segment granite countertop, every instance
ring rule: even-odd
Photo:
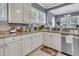
[[[0,33],[0,39],[11,37],[23,35],[28,34],[37,33],[39,31],[34,31],[36,32],[28,32],[16,33],[12,34],[8,33]]]
[[[20,33],[10,34],[9,32],[5,33],[0,33],[0,39],[11,37],[18,36],[22,35],[35,33],[40,32],[45,32],[56,33],[64,35],[75,35],[79,36],[79,33],[75,34],[77,33],[64,32],[56,31],[34,31],[32,32],[24,32]]]

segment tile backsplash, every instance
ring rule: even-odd
[[[11,27],[16,26],[16,27],[20,26],[24,26],[24,27],[28,28],[28,24],[20,24],[12,23],[8,24],[7,22],[1,21],[0,22],[0,31],[8,31]]]
[[[0,22],[0,31],[6,31],[10,29],[10,28],[7,22],[1,21]]]

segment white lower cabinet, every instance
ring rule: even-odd
[[[4,54],[4,52],[2,47],[0,47],[0,56],[3,56]]]
[[[52,45],[51,47],[59,51],[61,51],[61,35],[57,33],[53,33]]]
[[[30,40],[31,36],[29,35],[22,35],[22,54],[23,56],[26,55],[31,52],[32,48],[31,50],[31,44],[32,46],[31,42],[31,38]]]
[[[3,40],[5,39],[0,39],[0,56],[3,56],[4,54],[3,44]]]
[[[36,34],[32,34],[32,39],[31,37],[32,41],[32,50],[34,50],[42,45],[42,40],[41,36],[42,38],[41,33],[34,33]]]
[[[44,45],[52,48],[52,47],[53,35],[50,33],[45,32],[44,35]]]
[[[44,35],[44,45],[57,50],[60,51],[61,51],[61,34],[55,33],[49,33],[45,32]]]
[[[61,34],[57,33],[41,32],[38,33],[28,34],[27,34],[20,36],[11,37],[3,39],[0,39],[0,56],[22,56],[20,55],[24,56],[27,55],[34,50],[42,45],[42,44],[51,48],[55,49],[59,51],[61,51]]]
[[[15,41],[17,42],[13,42],[5,45],[5,56],[21,56],[21,45],[20,41]]]

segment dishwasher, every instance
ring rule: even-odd
[[[61,37],[61,52],[69,56],[72,56],[73,54],[73,36],[62,34]]]
[[[74,56],[79,56],[79,36],[77,35],[61,35],[61,52],[67,55]]]

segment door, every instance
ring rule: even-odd
[[[22,55],[24,56],[31,52],[31,40],[29,36],[31,35],[24,35],[22,39]]]
[[[31,16],[31,3],[24,3],[24,23],[30,24],[29,23],[31,24],[32,23]]]
[[[8,10],[9,14],[9,21],[7,22],[12,23],[22,23],[23,21],[23,4],[21,3],[10,3],[9,6],[9,12]]]
[[[21,56],[21,41],[20,40],[12,43],[6,44],[5,45],[5,56]]]
[[[0,39],[0,56],[3,56],[4,54],[3,44],[3,40],[5,39]]]

